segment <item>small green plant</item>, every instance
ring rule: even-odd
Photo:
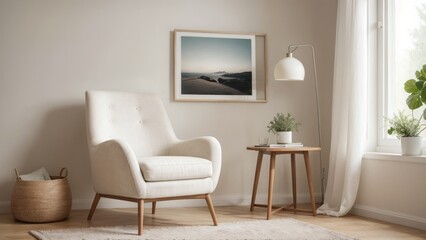
[[[388,129],[388,134],[390,135],[394,135],[398,138],[405,137],[417,137],[426,127],[422,124],[421,123],[422,116],[418,119],[414,118],[413,114],[409,115],[405,115],[404,111],[399,111],[398,114],[394,114],[393,118],[387,119],[386,119],[390,126]]]
[[[424,64],[421,69],[415,72],[416,79],[412,79],[408,80],[404,83],[404,89],[407,93],[411,94],[406,98],[406,103],[409,109],[414,110],[419,108],[425,104],[426,104],[426,64]],[[421,116],[425,119],[426,119],[426,110],[425,108]]]
[[[270,121],[267,127],[268,128],[268,132],[271,132],[275,134],[278,132],[287,131],[298,131],[298,126],[302,124],[296,122],[296,118],[292,117],[290,113],[285,114],[281,113],[277,113],[274,117],[272,121]]]

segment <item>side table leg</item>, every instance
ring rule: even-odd
[[[297,207],[297,192],[296,187],[297,189],[296,180],[296,166],[295,157],[295,153],[292,153],[291,156],[291,166],[292,178],[292,182],[293,200],[293,208],[296,209]]]
[[[304,158],[306,170],[307,177],[309,190],[310,193],[311,207],[313,215],[316,216],[315,198],[314,194],[314,190],[312,180],[310,164],[309,154],[308,152],[304,152]]]
[[[263,154],[260,150],[258,153],[256,169],[254,181],[252,195],[250,210],[251,211],[255,210],[254,209],[255,201],[257,192],[258,184],[261,168],[263,158]]]
[[[272,152],[270,156],[270,163],[269,182],[268,194],[267,213],[267,220],[269,220],[271,216],[272,212],[272,207],[273,189],[274,182],[275,168],[275,161],[276,153]]]

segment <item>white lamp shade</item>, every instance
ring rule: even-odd
[[[282,81],[303,81],[305,76],[305,70],[303,64],[297,59],[293,57],[286,57],[282,59],[275,65],[274,74],[275,80]]]

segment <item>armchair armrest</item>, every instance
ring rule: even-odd
[[[146,188],[138,162],[131,148],[123,141],[113,139],[101,143],[92,147],[91,152],[91,164],[93,184],[96,192],[103,194],[107,194],[119,196],[123,196],[136,198],[143,197],[146,193]]]
[[[222,153],[220,144],[216,138],[208,136],[185,140],[180,140],[176,142],[170,147],[169,151],[169,155],[176,156],[189,156],[203,158],[211,161],[213,166],[213,175],[214,189],[216,186],[219,178],[221,167],[222,157]]]

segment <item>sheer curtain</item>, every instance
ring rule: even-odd
[[[332,117],[332,129],[329,168],[327,186],[324,198],[324,204],[318,209],[318,213],[334,216],[342,216],[349,212],[355,201],[358,188],[361,169],[361,163],[364,150],[364,146],[367,120],[366,116],[367,112],[367,19],[368,7],[367,0],[338,0],[338,6],[336,36],[334,71],[333,90]]]

